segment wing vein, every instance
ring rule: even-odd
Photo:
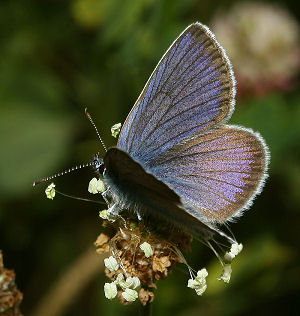
[[[212,80],[203,85],[199,88],[196,89],[188,95],[178,101],[178,102],[170,104],[167,109],[164,113],[156,123],[156,127],[162,125],[159,125],[159,124],[167,114],[168,114],[172,107],[176,105],[185,98],[190,96],[192,94],[199,90],[216,81],[220,79],[218,78],[213,80]],[[200,103],[195,105],[176,115],[163,122],[163,124],[164,124],[178,115],[190,110],[194,108],[196,108],[203,104],[216,99],[221,96],[223,92],[221,93],[215,97],[205,100],[204,100]],[[200,73],[201,72],[199,72],[187,82],[185,86],[177,93],[178,94],[172,98],[176,99],[182,92],[191,81],[197,77]],[[155,127],[151,129],[151,131],[147,134],[147,138],[149,138],[153,133],[156,129]],[[200,71],[202,72],[206,70],[206,69],[211,66],[209,65]],[[141,142],[139,147],[136,149],[138,150],[142,147],[141,145],[145,142]],[[167,95],[167,94],[163,97],[161,101],[162,102],[164,101]],[[170,93],[176,89],[176,85],[170,91]],[[180,80],[184,73],[182,73],[178,80]],[[208,112],[203,112],[203,114],[207,113]],[[193,63],[197,61],[196,59]],[[209,76],[208,74],[205,78]]]
[[[196,44],[197,43],[193,43],[193,45],[191,45],[187,51],[181,58],[177,64],[175,66],[173,70],[164,82],[166,83],[170,78],[174,72],[178,67],[180,64],[182,60],[192,49]],[[144,112],[146,111],[147,107],[151,104],[153,100],[162,90],[162,89],[163,84],[160,89],[154,94],[145,107]],[[136,128],[132,137],[132,141],[129,150],[133,149],[132,148],[133,140],[134,140],[136,136],[137,128]],[[155,73],[152,74],[155,75],[156,75],[158,69],[161,64],[161,62],[157,68],[156,68]],[[181,42],[177,44],[176,51],[177,53],[178,47],[179,47]],[[168,64],[171,60],[171,57],[169,60],[170,54],[168,57]],[[141,115],[136,125],[138,125],[138,123],[143,115]],[[200,30],[197,30],[193,35],[200,32]],[[165,69],[168,69],[165,66],[164,71],[165,73]],[[173,46],[172,46],[169,49],[170,51]],[[175,51],[173,55],[174,57],[175,53]],[[181,41],[183,39],[182,37]],[[161,79],[163,77],[162,75]],[[149,83],[151,81],[150,79]]]

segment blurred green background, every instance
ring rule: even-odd
[[[271,149],[270,176],[263,191],[250,210],[231,227],[238,241],[244,243],[244,250],[233,265],[232,281],[227,285],[216,280],[222,269],[216,258],[210,250],[195,242],[192,253],[187,255],[188,262],[196,269],[207,266],[209,272],[207,292],[201,298],[185,286],[188,278],[181,266],[164,281],[159,281],[153,308],[153,315],[298,315],[300,307],[299,223],[300,181],[299,143],[300,121],[299,60],[299,13],[296,9],[296,0],[266,2],[262,5],[251,2],[195,0],[131,0],[15,1],[0,1],[0,151],[0,248],[3,252],[5,267],[14,269],[17,275],[16,282],[25,296],[21,307],[24,315],[30,315],[50,287],[94,241],[101,230],[97,205],[65,198],[59,196],[52,201],[46,199],[44,194],[45,184],[32,189],[31,183],[37,179],[90,160],[101,147],[94,131],[83,112],[87,106],[107,146],[113,145],[116,141],[110,135],[110,127],[117,122],[123,122],[160,57],[180,32],[192,22],[199,21],[211,27],[220,42],[227,50],[237,76],[239,93],[235,112],[230,122],[259,130]],[[138,302],[131,306],[121,306],[117,300],[110,302],[103,297],[103,285],[106,280],[102,271],[93,277],[60,315],[137,315]],[[88,198],[87,185],[93,174],[92,170],[84,169],[56,180],[57,189],[70,194]]]

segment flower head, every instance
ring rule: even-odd
[[[8,270],[4,267],[3,262],[3,258],[0,250],[0,315],[22,315],[19,309],[23,296],[23,295],[18,289],[15,283],[15,274],[13,270]]]
[[[118,124],[114,124],[111,128],[111,132],[112,136],[116,138],[120,132],[121,128],[122,123],[121,125],[121,123],[116,123]]]
[[[150,233],[145,227],[142,222],[135,223],[131,221],[127,221],[126,226],[121,219],[117,219],[113,223],[106,220],[103,221],[104,225],[109,227],[113,227],[117,230],[110,236],[101,234],[97,240],[96,245],[98,247],[97,252],[101,253],[108,250],[111,252],[111,256],[105,260],[106,274],[117,287],[119,300],[123,304],[130,304],[138,298],[144,305],[153,300],[154,296],[153,289],[156,288],[155,282],[160,279],[165,279],[178,262],[182,262],[182,258],[177,253],[175,249],[175,244],[179,245],[183,250],[188,251],[192,240],[190,236],[178,234],[170,235],[170,241],[167,241],[162,238]]]
[[[104,293],[106,298],[111,300],[112,299],[116,297],[117,295],[117,287],[115,283],[113,282],[109,283],[105,283],[104,286]]]
[[[120,285],[121,282],[124,282],[124,277],[123,273],[119,273],[116,278],[115,283],[118,285]]]
[[[55,184],[53,183],[51,183],[45,190],[46,197],[49,199],[52,199],[53,200],[55,196]]]
[[[229,283],[231,277],[232,269],[230,264],[226,264],[223,268],[223,271],[221,277],[217,280],[222,280],[226,283]]]
[[[197,295],[202,295],[205,291],[207,287],[206,280],[207,275],[208,277],[208,273],[206,269],[204,268],[197,272],[197,277],[196,275],[195,279],[192,278],[188,280],[188,285],[186,285],[190,288],[195,289]]]
[[[126,278],[126,281],[122,280],[118,282],[118,283],[122,289],[130,288],[135,289],[140,286],[140,281],[138,277],[130,277],[130,276]]]
[[[299,39],[299,26],[296,19],[282,7],[270,3],[256,2],[237,2],[228,13],[224,12],[217,14],[212,23],[214,32],[219,40],[227,51],[230,58],[234,66],[239,86],[239,93],[250,93],[263,94],[270,91],[279,89],[286,90],[290,88],[292,82],[300,68],[299,55],[300,44]]]
[[[89,183],[88,187],[88,191],[93,194],[102,193],[106,190],[106,188],[104,182],[100,179],[98,179],[94,177]]]
[[[242,251],[243,247],[243,245],[242,244],[234,243],[231,246],[231,247],[230,251],[225,253],[224,258],[226,262],[231,263],[234,258]]]
[[[105,266],[109,271],[113,272],[118,270],[119,266],[119,265],[117,261],[114,257],[110,256],[109,258],[105,258],[104,261]]]
[[[128,302],[134,302],[138,297],[138,292],[132,289],[128,288],[127,287],[123,293],[122,291],[122,295],[124,299]]]
[[[103,210],[99,212],[99,217],[103,219],[113,223],[114,221],[115,223],[116,218],[115,216],[111,214],[109,210]]]
[[[150,244],[146,242],[142,243],[139,247],[144,251],[146,257],[148,258],[153,255],[153,251]]]

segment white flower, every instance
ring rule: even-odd
[[[53,183],[51,183],[45,190],[46,197],[49,199],[52,199],[52,201],[55,196],[55,184]]]
[[[115,281],[115,282],[118,286],[120,283],[121,282],[125,281],[124,280],[124,275],[121,273],[120,272],[117,276],[116,280]]]
[[[107,210],[103,210],[99,212],[99,217],[106,220],[108,219],[108,211]]]
[[[194,289],[197,288],[198,284],[199,285],[197,281],[194,279],[190,279],[189,278],[187,287]]]
[[[210,25],[214,26],[212,30],[227,51],[230,58],[237,72],[239,79],[251,86],[256,85],[260,85],[262,81],[269,86],[272,81],[279,81],[282,77],[289,79],[295,76],[299,70],[299,25],[297,20],[288,12],[284,8],[270,2],[266,3],[254,1],[237,1],[235,5],[230,9],[229,13],[221,13],[217,15]]]
[[[117,287],[115,283],[113,282],[111,283],[105,283],[104,286],[104,293],[106,298],[108,299],[112,299],[116,297],[117,293]]]
[[[197,272],[197,275],[196,280],[203,282],[205,282],[205,279],[208,275],[208,273],[206,269],[204,268],[200,270]]]
[[[105,267],[112,272],[115,271],[117,271],[119,269],[119,265],[116,259],[112,256],[108,257],[110,258],[105,258],[104,261]]]
[[[188,282],[188,287],[194,289],[195,289],[197,295],[202,295],[205,291],[207,287],[206,283],[200,283],[195,280],[191,279],[189,279]]]
[[[130,288],[135,289],[140,286],[140,281],[138,277],[130,277],[130,276],[126,278],[126,281],[122,280],[119,283],[120,287],[124,290],[127,288]]]
[[[97,190],[99,193],[103,193],[106,189],[105,183],[100,179],[98,179],[97,184]]]
[[[195,289],[196,294],[200,296],[206,291],[207,287],[206,283],[205,285],[204,285],[200,287]]]
[[[99,217],[103,219],[107,220],[111,222],[114,222],[116,219],[116,217],[110,214],[109,211],[110,210],[103,210],[99,212]]]
[[[143,250],[146,257],[148,258],[153,255],[153,250],[150,244],[146,242],[142,243],[139,247]]]
[[[206,282],[206,278],[208,275],[208,273],[206,269],[204,268],[197,272],[197,275],[195,279],[189,279],[188,281],[188,285],[186,285],[190,288],[195,289],[197,295],[202,295],[205,291],[207,287]]]
[[[232,244],[231,248],[231,252],[236,256],[237,255],[242,251],[243,247],[243,245],[241,244],[236,243]]]
[[[140,286],[141,282],[140,284],[140,281],[138,277],[130,277],[132,285],[130,286],[134,289],[135,289]],[[126,281],[127,283],[127,280]]]
[[[234,258],[230,252],[226,252],[224,256],[225,261],[228,262],[232,262],[232,261]]]
[[[97,179],[95,177],[91,180],[90,181],[88,187],[88,191],[93,194],[97,194],[98,193],[97,188]]]
[[[138,292],[134,290],[128,288],[127,287],[123,293],[122,291],[122,295],[125,300],[129,302],[131,302],[135,301],[138,297]]]
[[[118,124],[114,124],[111,128],[111,132],[112,136],[116,138],[120,132],[121,126],[122,124],[120,123],[116,123]]]
[[[106,188],[104,182],[100,179],[98,179],[94,177],[89,183],[88,187],[88,191],[93,194],[102,193],[106,190]]]
[[[241,244],[235,243],[234,242],[231,246],[230,252],[226,252],[224,256],[224,259],[227,261],[225,262],[231,263],[234,258],[242,251],[243,247],[243,245]]]
[[[232,269],[230,264],[228,264],[224,266],[223,271],[221,277],[217,280],[222,280],[226,283],[229,283],[231,277]]]

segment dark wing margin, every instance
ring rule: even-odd
[[[207,27],[199,23],[195,23],[186,28],[173,43],[161,59],[153,72],[128,116],[119,135],[118,147],[129,153],[138,160],[146,161],[155,157],[185,139],[203,132],[208,129],[229,119],[234,109],[235,87],[235,81],[233,71],[229,60],[224,50]]]

